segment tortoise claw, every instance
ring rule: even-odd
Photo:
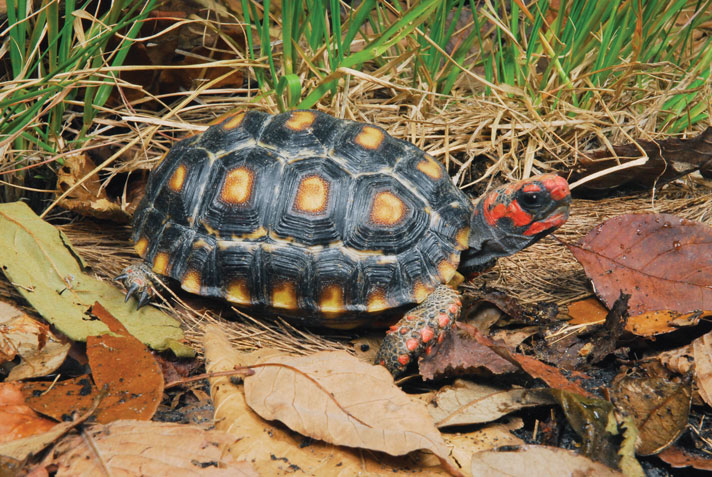
[[[113,278],[113,281],[122,281],[130,277],[129,276],[127,273],[121,273],[121,274]]]
[[[131,296],[132,296],[138,291],[140,287],[137,283],[132,283],[128,288],[126,292],[125,299],[124,301],[127,302]]]
[[[146,287],[141,292],[138,298],[138,302],[137,307],[139,309],[145,305],[150,301],[151,295]]]

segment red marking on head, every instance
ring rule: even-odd
[[[459,309],[459,306],[455,304],[451,304],[449,307],[449,309],[450,313],[454,314],[458,313]]]
[[[407,321],[411,321],[417,319],[417,316],[415,315],[406,315],[406,317],[405,317]]]
[[[402,355],[398,357],[398,361],[401,365],[405,366],[406,365],[410,362],[410,357],[407,355]]]
[[[516,201],[512,201],[507,208],[507,212],[506,216],[510,218],[515,226],[519,227],[531,223],[532,215],[524,211]]]
[[[434,331],[430,328],[426,326],[426,327],[421,330],[420,334],[423,342],[426,343],[431,340],[434,336]]]
[[[562,177],[552,174],[547,174],[540,178],[541,182],[548,191],[553,199],[559,201],[570,195],[570,192],[568,182]]]
[[[458,299],[455,303],[455,304],[457,307],[461,307],[462,306],[462,302],[459,300]]]
[[[379,363],[380,365],[385,366],[385,360],[381,360]]]
[[[566,222],[567,218],[566,214],[556,214],[541,221],[535,222],[523,233],[527,236],[535,235],[545,230],[554,229],[562,225]]]
[[[397,331],[399,327],[397,324],[396,325],[392,325],[387,332],[387,333],[391,333]]]
[[[440,313],[438,316],[438,323],[441,328],[443,328],[447,326],[448,325],[450,321],[450,317],[445,313]]]
[[[408,331],[408,329],[404,327],[402,327],[401,329],[400,327],[400,331],[399,329],[401,335],[403,335],[407,333]]]
[[[534,183],[528,183],[530,184],[525,184],[522,188],[523,191],[529,193],[541,192],[541,188],[538,184]]]
[[[430,355],[432,352],[432,346],[428,346],[425,351],[427,355]]]
[[[486,221],[490,225],[494,226],[500,218],[506,215],[506,206],[500,202],[493,206],[493,203],[496,198],[496,194],[490,194],[485,200],[483,210],[483,214]]]

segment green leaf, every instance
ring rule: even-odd
[[[30,304],[50,323],[72,340],[85,341],[88,336],[94,336],[108,333],[108,328],[100,321],[92,317],[89,311],[94,302],[99,302],[125,326],[130,333],[145,344],[156,350],[170,349],[178,356],[194,356],[194,350],[181,342],[184,337],[179,322],[158,309],[148,306],[137,310],[134,302],[124,303],[124,293],[108,282],[99,280],[84,272],[85,265],[64,234],[42,220],[23,202],[0,204],[0,246],[5,251],[0,257],[0,264],[7,278]]]

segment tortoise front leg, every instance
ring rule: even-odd
[[[390,328],[378,352],[375,363],[386,367],[394,377],[400,376],[409,364],[423,354],[429,354],[433,345],[442,341],[446,333],[451,331],[454,321],[460,316],[461,302],[458,293],[449,286],[441,285],[436,288],[426,300],[406,314],[403,318]]]
[[[137,308],[140,308],[149,302],[154,294],[154,287],[156,284],[155,275],[145,262],[142,261],[133,263],[129,266],[123,269],[122,273],[113,279],[116,281],[120,281],[126,289],[125,302],[133,295],[137,295]]]

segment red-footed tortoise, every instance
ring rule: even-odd
[[[136,211],[132,227],[135,249],[145,262],[128,268],[120,277],[128,289],[127,297],[138,293],[139,307],[148,301],[151,272],[174,278],[189,292],[224,299],[240,306],[261,308],[309,325],[344,328],[382,320],[388,310],[403,311],[416,305],[389,331],[376,359],[395,375],[437,342],[458,316],[461,306],[457,292],[447,285],[458,273],[468,276],[488,268],[499,258],[522,250],[565,223],[571,198],[566,180],[555,175],[544,175],[502,187],[473,202],[454,185],[442,165],[413,144],[391,137],[381,127],[337,118],[315,111],[296,111],[275,115],[252,111],[232,116],[201,134],[179,141],[150,174],[144,197]]]

